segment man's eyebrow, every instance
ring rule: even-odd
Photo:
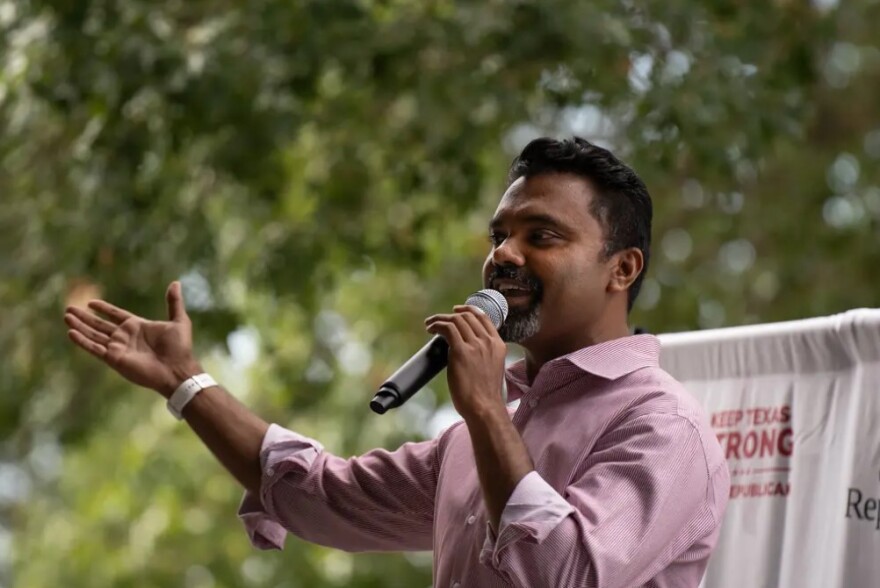
[[[517,221],[524,223],[545,225],[560,229],[567,229],[568,227],[565,223],[555,217],[545,213],[530,213],[521,217],[517,217]],[[491,219],[489,226],[490,229],[495,229],[504,223],[503,222],[502,217],[496,216]]]

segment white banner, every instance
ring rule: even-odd
[[[828,317],[773,324],[662,335],[661,365],[702,402],[727,457],[731,475],[731,493],[719,543],[702,584],[706,588],[875,588],[880,587],[880,330],[880,309],[862,309]]]

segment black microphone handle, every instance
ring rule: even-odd
[[[370,409],[379,414],[384,414],[388,409],[398,407],[404,403],[441,371],[447,366],[449,346],[445,339],[438,335],[432,339],[393,374],[389,378],[380,388],[370,403]]]

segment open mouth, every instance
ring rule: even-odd
[[[534,294],[534,290],[524,285],[511,282],[499,282],[493,285],[507,300],[509,304],[515,304],[524,303],[530,301]]]

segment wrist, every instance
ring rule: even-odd
[[[509,416],[506,405],[500,397],[496,400],[492,400],[484,401],[469,407],[462,413],[462,419],[468,422],[486,423],[494,419],[509,420]]]
[[[169,366],[169,376],[167,382],[158,390],[163,397],[169,398],[180,385],[183,382],[193,376],[204,372],[200,364],[193,359],[191,359]]]

